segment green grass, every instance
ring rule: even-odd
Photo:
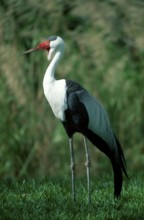
[[[55,178],[36,180],[26,180],[18,181],[6,180],[1,181],[0,186],[0,219],[63,219],[96,219],[100,220],[109,219],[143,219],[143,213],[144,189],[143,185],[144,175],[142,174],[133,174],[129,182],[125,181],[121,198],[118,200],[113,199],[113,185],[111,177],[93,178],[92,181],[92,202],[91,206],[88,206],[87,201],[87,193],[85,179],[83,178],[78,178],[76,181],[77,196],[77,200],[74,204],[71,197],[71,185],[69,179]]]

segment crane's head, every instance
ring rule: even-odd
[[[37,51],[44,50],[48,52],[48,60],[51,60],[53,55],[55,54],[55,52],[60,50],[62,53],[64,50],[64,42],[62,38],[58,36],[50,36],[47,40],[39,44],[35,47],[30,49],[29,50],[24,52],[23,54],[33,53],[31,52]]]

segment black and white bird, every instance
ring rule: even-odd
[[[71,159],[72,186],[72,193],[74,201],[75,199],[75,162],[73,144],[73,136],[75,132],[79,132],[83,135],[86,154],[86,162],[88,189],[88,200],[90,204],[91,199],[90,188],[90,157],[87,145],[87,139],[95,146],[101,151],[109,158],[113,169],[114,179],[114,196],[119,197],[121,193],[123,177],[122,172],[128,177],[126,169],[126,165],[123,151],[119,142],[117,138],[114,134],[112,130],[108,116],[105,110],[98,100],[88,93],[89,92],[85,89],[78,83],[71,80],[59,79],[61,80],[56,80],[54,75],[57,66],[64,53],[64,42],[62,38],[58,36],[50,36],[47,40],[41,43],[37,46],[23,53],[25,54],[40,50],[47,50],[47,57],[51,62],[46,71],[43,81],[43,87],[45,96],[49,103],[55,116],[61,121],[64,127],[69,138],[69,142]]]

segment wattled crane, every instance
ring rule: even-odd
[[[49,103],[55,116],[61,121],[65,129],[69,139],[70,152],[71,158],[72,191],[73,199],[75,202],[75,161],[73,145],[73,136],[76,131],[82,134],[84,138],[84,143],[86,154],[86,162],[88,190],[88,200],[90,204],[91,199],[90,186],[90,157],[87,144],[87,139],[95,146],[101,151],[109,158],[113,169],[114,177],[114,196],[119,197],[121,192],[123,179],[122,174],[122,170],[128,178],[124,156],[123,151],[119,142],[117,138],[114,134],[112,130],[108,116],[105,110],[98,100],[89,94],[87,90],[83,88],[80,84],[71,80],[59,79],[61,80],[56,80],[54,76],[56,68],[58,64],[64,53],[64,42],[62,38],[58,36],[50,36],[47,40],[41,43],[35,47],[23,53],[25,54],[30,53],[34,51],[45,50],[47,51],[47,58],[51,61],[48,67],[44,76],[43,83],[43,87],[45,96]]]

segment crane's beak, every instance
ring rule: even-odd
[[[35,47],[24,52],[22,53],[25,54],[32,53],[32,52],[40,50],[45,50],[49,51],[50,47],[50,41],[48,40],[45,41],[39,44]]]
[[[36,48],[32,48],[22,53],[25,54],[31,53],[35,51],[40,50],[40,48],[38,47],[34,47]]]

